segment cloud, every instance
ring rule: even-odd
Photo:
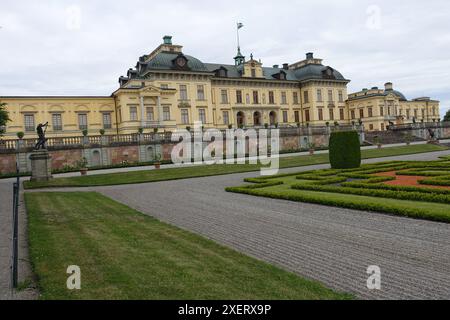
[[[441,100],[442,112],[450,107],[450,33],[450,4],[444,0],[396,2],[384,0],[341,1],[323,0],[307,2],[299,0],[259,1],[218,1],[194,0],[157,2],[140,0],[130,0],[126,2],[75,0],[61,0],[21,1],[3,0],[0,15],[0,41],[3,45],[0,51],[0,95],[43,94],[108,95],[118,87],[117,79],[136,63],[139,56],[150,52],[160,43],[163,35],[172,34],[175,42],[183,45],[186,53],[208,62],[231,63],[236,51],[236,22],[241,21],[246,25],[241,31],[242,52],[248,57],[251,52],[267,66],[302,60],[306,52],[312,51],[328,65],[335,67],[351,80],[349,91],[359,90],[363,87],[381,86],[389,80],[409,98],[426,95]]]

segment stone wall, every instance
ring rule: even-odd
[[[50,151],[49,153],[52,158],[52,169],[63,169],[65,165],[66,166],[70,166],[75,167],[77,163],[82,157],[82,150],[80,149],[71,149],[67,150],[60,150]]]
[[[12,173],[16,172],[16,154],[0,154],[0,174],[5,174]]]
[[[139,137],[134,136],[124,137],[119,136],[113,141],[107,136],[98,138],[92,137],[84,139],[79,138],[74,145],[49,145],[49,152],[52,158],[52,170],[64,170],[70,168],[76,168],[80,161],[86,159],[89,167],[103,167],[112,165],[145,163],[154,161],[157,155],[161,155],[161,160],[171,161],[171,152],[175,145],[168,137],[161,136],[156,139],[152,136],[147,138],[143,136]],[[280,152],[287,151],[307,150],[310,144],[314,143],[316,148],[328,146],[330,128],[314,129],[312,127],[282,132],[280,138]],[[16,145],[16,149],[5,150],[0,148],[0,174],[14,173],[16,169],[16,160],[18,160],[20,172],[31,172],[31,163],[29,159],[34,141],[19,140],[14,144],[9,143],[9,146]],[[203,146],[200,143],[201,151],[197,156],[201,156],[203,150],[211,142],[203,142]],[[249,146],[246,142],[245,152],[249,154]],[[226,155],[226,145],[224,141],[223,151]],[[257,148],[257,144],[251,147]],[[363,133],[361,137],[363,143]]]

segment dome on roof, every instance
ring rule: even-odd
[[[173,60],[177,58],[180,55],[177,53],[173,53],[161,52],[152,59],[147,63],[147,70],[153,69],[164,70],[168,70],[173,69]],[[188,55],[184,55],[188,61],[187,62],[187,66],[193,71],[207,72],[208,71],[205,65],[198,59],[194,57]]]
[[[399,91],[395,90],[385,90],[385,95],[389,95],[387,94],[392,93],[395,95],[402,101],[407,101],[407,100],[404,94]]]
[[[295,77],[299,80],[320,79],[324,79],[324,73],[327,69],[331,69],[332,70],[332,74],[335,78],[337,80],[346,80],[342,74],[336,70],[330,67],[327,67],[321,64],[308,64],[296,70],[295,71]]]

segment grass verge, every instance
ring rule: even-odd
[[[189,167],[147,171],[139,171],[97,175],[93,175],[82,177],[60,178],[54,179],[48,182],[37,182],[25,181],[23,186],[27,189],[49,188],[62,187],[81,187],[144,183],[191,178],[257,171],[262,167],[258,165],[243,164],[245,165],[222,165],[200,166]],[[430,152],[448,150],[445,147],[433,145],[411,145],[391,148],[364,150],[362,152],[362,158],[367,159]],[[328,154],[319,154],[311,156],[304,156],[280,158],[280,168],[289,168],[320,164],[324,164],[329,163]]]
[[[166,224],[138,212],[97,193],[26,193],[25,198],[29,219],[30,258],[37,277],[42,299],[156,299],[187,300],[216,299],[220,300],[289,299],[351,299],[351,295],[335,292],[314,281],[304,279],[294,274],[229,249],[197,235]],[[81,270],[81,290],[70,291],[66,287],[67,276],[66,270],[69,265],[78,265]]]

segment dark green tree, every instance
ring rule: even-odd
[[[6,125],[9,120],[10,122],[10,119],[7,111],[6,110],[6,104],[4,103],[0,103],[0,135],[4,133],[4,128]]]
[[[449,109],[444,117],[443,121],[446,122],[450,122],[450,111]]]
[[[352,131],[344,132],[336,131],[331,134],[329,145],[329,155],[330,163],[333,169],[345,169],[356,168],[360,167],[361,163],[361,155],[359,135],[356,131]]]

